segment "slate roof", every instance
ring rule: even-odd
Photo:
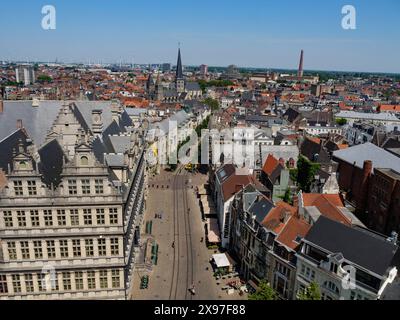
[[[29,137],[31,138],[36,146],[40,146],[44,143],[48,130],[50,129],[58,114],[63,103],[63,101],[40,101],[40,107],[32,107],[32,101],[4,101],[4,109],[2,113],[0,113],[0,140],[15,132],[17,120],[21,119]]]
[[[45,142],[46,136],[53,124],[61,108],[65,102],[63,101],[49,101],[40,101],[38,107],[32,107],[32,101],[4,101],[4,109],[0,116],[0,141],[17,130],[16,126],[17,120],[21,119],[29,137],[32,139],[34,144],[39,147]],[[128,114],[123,110],[119,126],[112,120],[112,115],[110,106],[111,102],[107,101],[68,101],[68,103],[75,103],[74,113],[81,125],[86,131],[92,128],[92,110],[102,110],[103,126],[105,134],[115,134],[126,131],[126,127],[131,126],[132,122]]]
[[[185,90],[190,91],[201,91],[200,85],[196,82],[186,82],[185,86]]]
[[[283,116],[283,118],[287,119],[287,121],[291,122],[295,121],[300,114],[300,113],[292,108],[288,108],[290,109],[287,109]]]
[[[369,143],[362,144],[345,149],[336,151],[333,153],[333,157],[351,164],[355,163],[358,168],[363,168],[364,161],[368,160],[372,161],[373,168],[381,168],[392,169],[395,171],[400,172],[400,162],[398,157],[387,151],[373,144],[368,142]]]
[[[261,223],[274,207],[274,204],[268,199],[264,197],[258,201],[254,202],[254,204],[249,208],[248,212],[255,216],[256,221],[261,224]]]
[[[312,139],[306,138],[303,142],[300,147],[300,151],[302,155],[309,159],[310,161],[322,163],[327,163],[331,161],[330,157],[328,153],[325,149],[322,144],[317,141],[313,141]],[[316,155],[318,155],[317,159]]]
[[[61,176],[63,164],[68,162],[68,159],[65,155],[61,147],[56,139],[54,139],[43,146],[39,151],[40,159],[39,168],[40,172],[43,176],[43,180],[49,187],[52,183],[56,188],[61,181]]]
[[[10,164],[10,169],[13,156],[13,149],[18,150],[18,145],[21,141],[25,149],[30,144],[29,139],[24,130],[19,129],[1,141],[0,142],[0,168],[4,170],[4,172],[8,172],[8,164]]]
[[[365,229],[348,227],[342,224],[321,216],[313,226],[304,239],[332,253],[341,253],[345,259],[354,263],[359,266],[371,271],[379,275],[384,276],[389,268],[397,261],[399,253],[398,247],[388,241],[383,237]]]

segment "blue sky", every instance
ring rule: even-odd
[[[319,70],[400,72],[400,25],[398,19],[400,12],[400,0],[278,0],[201,0],[150,0],[49,0],[45,1],[29,0],[2,0],[0,15],[0,59],[55,61],[95,61],[112,62],[121,60],[138,63],[176,62],[177,46],[181,42],[183,63],[187,65],[207,64],[224,66],[234,64],[241,66],[275,68],[297,68],[300,50],[305,49],[305,68]],[[41,7],[48,4],[55,5],[57,12],[57,30],[46,31],[41,28]],[[356,7],[357,13],[357,30],[344,30],[341,26],[341,8],[348,3]]]

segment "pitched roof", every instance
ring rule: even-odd
[[[389,168],[394,170],[400,173],[400,163],[399,158],[387,151],[373,144],[368,142],[363,144],[357,145],[349,148],[336,151],[333,154],[334,158],[342,160],[350,164],[355,163],[358,168],[363,168],[364,161],[371,160],[374,168]]]
[[[279,164],[279,160],[275,158],[272,154],[269,154],[266,160],[262,169],[262,171],[268,175],[271,175],[276,168]]]
[[[291,216],[287,222],[276,239],[280,243],[293,250],[295,250],[300,244],[300,239],[304,238],[308,233],[312,226],[304,220],[296,216]]]
[[[304,239],[332,253],[341,253],[345,259],[354,263],[381,276],[385,275],[389,267],[393,266],[396,259],[399,253],[398,247],[388,241],[382,236],[375,234],[368,230],[356,227],[352,228],[344,225],[343,224],[321,216],[313,226]]]
[[[298,209],[282,201],[281,201],[277,203],[274,209],[269,213],[261,223],[264,227],[270,230],[276,234],[279,234],[285,225],[282,220],[284,218],[285,214],[295,215]]]
[[[320,212],[324,216],[336,221],[338,221],[350,226],[352,223],[349,218],[345,216],[341,210],[341,208],[345,207],[343,200],[339,194],[313,194],[303,193],[302,195],[304,207],[316,207]]]
[[[269,215],[270,211],[274,208],[274,203],[264,196],[262,198],[257,201],[254,202],[252,206],[248,209],[248,212],[255,216],[257,222],[260,223],[265,219],[265,217]]]
[[[244,187],[251,183],[251,177],[246,175],[232,175],[226,180],[222,183],[222,189],[224,201],[227,201]]]

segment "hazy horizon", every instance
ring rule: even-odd
[[[298,66],[300,50],[305,49],[304,68],[309,71],[385,73],[400,74],[400,63],[398,57],[400,28],[397,22],[400,5],[398,0],[365,1],[355,0],[350,3],[340,0],[318,3],[312,0],[296,1],[231,1],[223,0],[217,1],[205,0],[201,3],[178,0],[168,2],[157,0],[152,2],[120,0],[106,3],[90,0],[84,2],[55,0],[47,3],[56,6],[57,30],[45,30],[41,28],[43,2],[36,0],[24,0],[3,3],[0,15],[0,35],[3,45],[0,51],[0,60],[53,62],[57,59],[66,63],[99,63],[123,62],[129,64],[167,63],[176,64],[178,42],[181,42],[183,64],[187,66],[207,65],[224,67],[233,64],[243,68],[295,70]],[[344,30],[341,26],[342,15],[341,10],[345,4],[352,4],[357,10],[357,30]]]

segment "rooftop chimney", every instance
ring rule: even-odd
[[[16,123],[17,130],[18,129],[22,129],[23,127],[23,123],[22,119],[18,119]]]
[[[32,101],[32,107],[39,107],[39,100],[36,98],[35,97]]]

